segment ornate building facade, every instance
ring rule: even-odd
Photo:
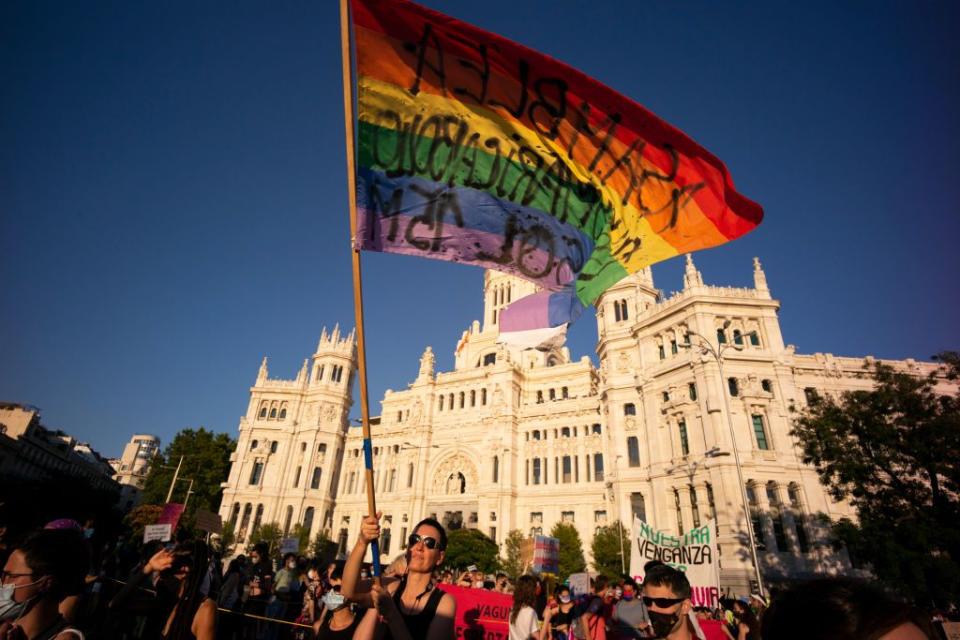
[[[820,395],[871,387],[864,365],[873,359],[798,354],[782,338],[778,317],[779,302],[772,298],[760,262],[754,259],[754,288],[709,287],[688,256],[682,290],[667,297],[655,288],[649,269],[629,277],[608,290],[597,303],[598,367],[586,355],[574,360],[566,346],[519,350],[497,343],[499,313],[508,303],[534,291],[533,284],[498,272],[485,273],[483,321],[474,321],[456,346],[453,371],[437,371],[431,345],[423,352],[417,377],[402,391],[386,391],[380,416],[372,420],[377,504],[384,514],[383,558],[397,554],[415,522],[432,515],[450,527],[476,527],[501,544],[510,530],[547,535],[555,522],[569,522],[578,529],[588,558],[595,529],[619,519],[629,528],[635,515],[662,530],[681,533],[713,517],[717,520],[722,584],[743,593],[751,575],[741,488],[734,459],[728,417],[732,424],[763,570],[769,580],[850,570],[849,558],[829,545],[821,514],[832,519],[853,514],[847,504],[833,502],[820,485],[814,469],[803,465],[790,433],[792,415]],[[225,521],[232,521],[241,542],[258,523],[276,522],[286,531],[299,522],[316,534],[322,529],[346,551],[366,510],[361,434],[349,424],[355,356],[354,334],[323,333],[316,351],[293,381],[270,379],[265,359],[251,393],[220,510]],[[899,369],[925,375],[937,365],[906,360],[888,362]],[[695,347],[703,341],[725,349],[722,362]]]

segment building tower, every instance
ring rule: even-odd
[[[255,528],[267,523],[275,523],[286,533],[292,533],[298,525],[313,536],[323,528],[330,529],[343,442],[349,425],[348,415],[352,402],[352,383],[356,362],[356,343],[354,333],[342,336],[338,325],[329,334],[324,327],[314,355],[304,362],[295,380],[270,379],[266,357],[261,365],[255,385],[250,389],[250,400],[247,413],[240,422],[237,448],[231,457],[232,466],[221,505],[221,517],[232,524],[238,541],[244,541]]]

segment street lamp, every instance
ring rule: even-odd
[[[740,352],[743,348],[742,344],[731,343],[717,344],[716,348],[703,336],[693,331],[687,331],[687,342],[680,344],[685,348],[699,348],[701,355],[709,355],[717,362],[721,381],[721,393],[723,397],[731,443],[738,479],[747,531],[749,547],[760,594],[764,596],[764,587],[757,552],[752,521],[749,510],[748,501],[736,439],[727,392],[723,385],[726,379],[723,371],[724,353],[731,348]],[[700,342],[695,346],[689,340],[689,336],[696,336]],[[731,323],[727,319],[723,324],[722,329],[726,330]]]

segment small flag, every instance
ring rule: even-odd
[[[534,281],[543,291],[513,303],[502,315],[501,334],[510,342],[516,333],[564,327],[613,284],[651,264],[681,254],[722,244],[754,230],[764,216],[760,206],[738,193],[724,164],[690,138],[638,104],[584,74],[544,54],[406,0],[351,0],[357,75],[357,248],[473,264],[506,272]]]

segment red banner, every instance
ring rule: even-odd
[[[506,640],[509,636],[509,617],[513,604],[513,596],[490,591],[442,584],[438,586],[456,599],[455,638],[467,640]]]
[[[183,512],[185,507],[183,504],[173,503],[167,503],[163,506],[163,510],[157,521],[157,524],[171,524],[171,531],[175,531],[177,527],[180,518]]]

